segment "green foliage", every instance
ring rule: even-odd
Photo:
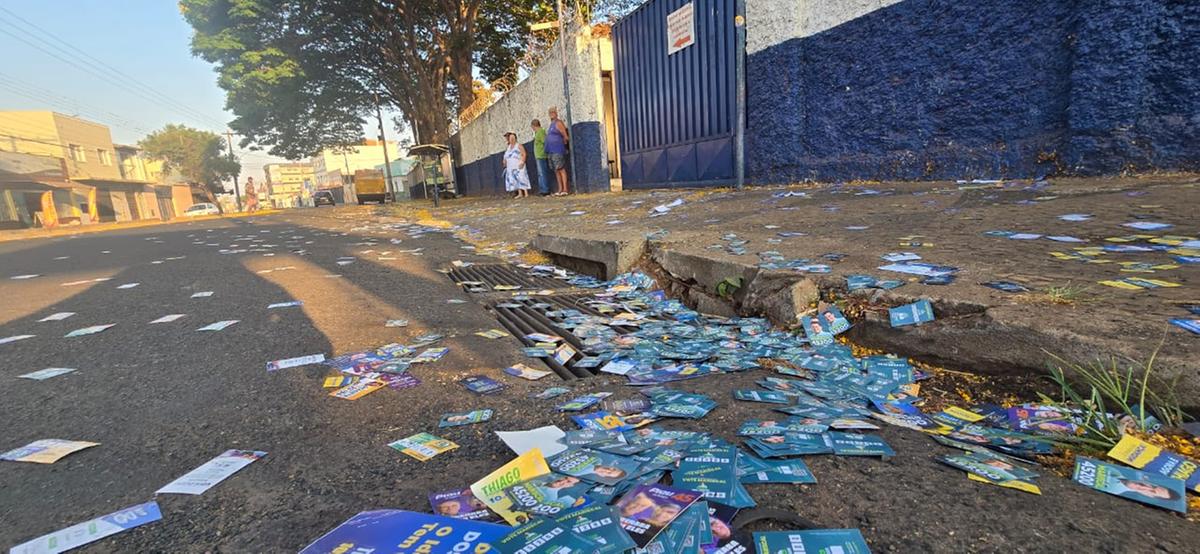
[[[193,29],[192,52],[216,66],[219,84],[227,93],[227,107],[236,115],[230,126],[244,137],[243,145],[257,144],[269,147],[269,153],[291,159],[303,158],[325,148],[360,143],[365,120],[374,115],[376,93],[382,105],[400,110],[419,142],[443,142],[448,138],[450,122],[458,108],[471,104],[471,85],[476,62],[485,76],[498,74],[520,54],[529,19],[544,16],[548,2],[502,2],[498,0],[180,0],[181,11]]]
[[[1061,389],[1058,400],[1043,396],[1042,401],[1081,409],[1083,433],[1078,437],[1068,438],[1066,442],[1077,442],[1083,445],[1107,449],[1116,444],[1127,430],[1148,431],[1158,423],[1171,427],[1182,425],[1186,416],[1175,393],[1178,377],[1171,381],[1163,381],[1152,373],[1157,350],[1144,362],[1113,357],[1106,360],[1099,359],[1089,362],[1068,361],[1051,354],[1050,377]]]
[[[743,285],[745,280],[741,277],[727,277],[716,285],[716,292],[718,296],[724,299],[730,299]]]
[[[215,193],[222,190],[221,181],[235,175],[240,169],[240,163],[226,154],[226,143],[224,139],[212,132],[195,129],[182,125],[168,124],[163,129],[153,132],[140,141],[139,145],[149,157],[163,160],[165,171],[179,175],[189,182],[204,185],[211,192]]]

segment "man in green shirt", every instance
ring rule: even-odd
[[[533,119],[531,123],[531,127],[534,133],[534,156],[536,160],[538,185],[540,196],[546,196],[550,195],[549,180],[551,177],[551,171],[548,162],[547,154],[545,150],[545,142],[547,133],[546,129],[542,127],[538,119]]]

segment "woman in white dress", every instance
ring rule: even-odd
[[[505,189],[509,192],[515,192],[515,198],[527,197],[531,185],[525,165],[526,161],[526,153],[522,145],[518,144],[516,133],[508,132],[504,135],[507,142],[507,146],[504,156],[504,169]]]

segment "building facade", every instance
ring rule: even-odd
[[[162,189],[162,163],[144,159],[136,147],[113,144],[110,129],[104,125],[51,111],[2,111],[0,115],[0,152],[9,154],[7,163],[16,175],[22,167],[61,166],[61,181],[55,178],[37,179],[10,177],[0,201],[0,226],[21,227],[54,224],[86,224],[101,221],[126,221],[169,218],[177,211],[175,195],[169,188]],[[47,174],[43,167],[34,176]]]
[[[378,140],[366,140],[363,144],[336,149],[330,148],[323,150],[310,159],[315,183],[317,189],[337,189],[353,182],[354,171],[362,169],[374,169],[384,163],[384,146]],[[401,157],[401,146],[393,141],[387,141],[387,159],[392,160]]]
[[[311,192],[316,184],[313,165],[309,163],[275,163],[265,165],[263,169],[265,176],[265,181],[268,191],[268,200],[275,208],[295,207],[303,203],[306,198],[311,197]]]

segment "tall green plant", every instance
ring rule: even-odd
[[[1066,405],[1080,410],[1082,434],[1069,440],[1100,448],[1109,448],[1117,443],[1130,426],[1141,432],[1149,432],[1156,422],[1166,426],[1180,426],[1187,416],[1179,404],[1175,391],[1179,376],[1165,382],[1154,375],[1154,362],[1158,352],[1157,348],[1145,362],[1115,357],[1084,362],[1069,361],[1048,352],[1053,361],[1049,368],[1050,377],[1060,388],[1060,397],[1056,400],[1042,395],[1042,401]]]

